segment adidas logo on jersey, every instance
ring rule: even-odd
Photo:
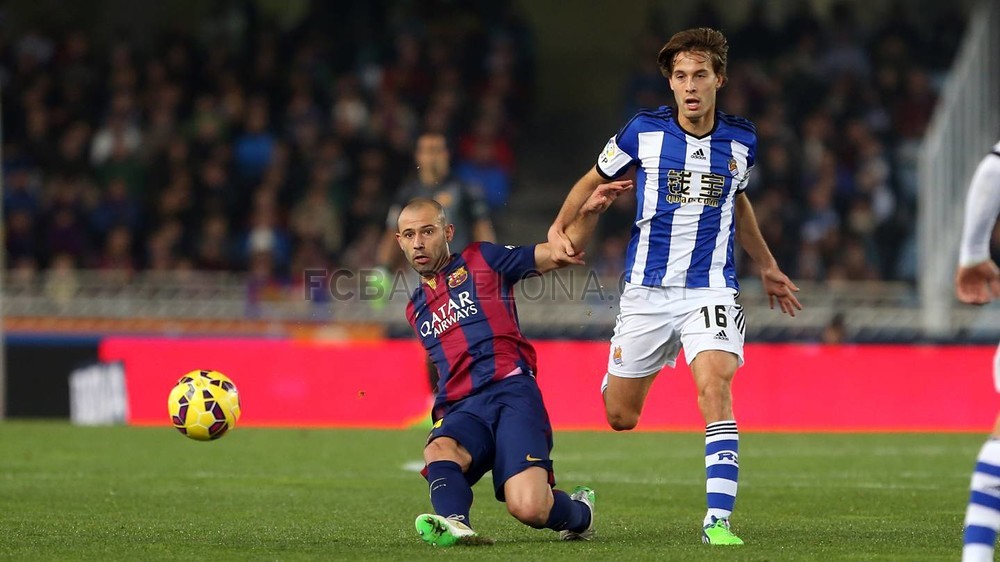
[[[725,341],[729,341],[729,339],[726,334],[724,330],[722,330],[716,334],[713,339],[718,340]]]
[[[691,158],[693,159],[697,159],[706,160],[706,157],[704,153],[703,149],[699,148],[693,154],[692,152]]]

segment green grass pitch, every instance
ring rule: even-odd
[[[597,490],[597,539],[587,543],[559,543],[554,532],[529,529],[515,521],[493,497],[488,477],[478,485],[471,519],[479,531],[498,540],[493,547],[437,549],[419,541],[412,526],[415,516],[430,509],[425,483],[413,470],[424,439],[423,431],[291,430],[240,428],[216,442],[193,442],[169,428],[76,428],[61,422],[0,422],[0,560],[434,560],[757,560],[956,560],[960,557],[962,523],[971,468],[983,434],[742,434],[741,479],[733,528],[748,544],[724,549],[701,546],[699,529],[704,507],[703,437],[693,433],[557,433],[553,456],[560,487],[588,484]]]

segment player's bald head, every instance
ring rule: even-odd
[[[428,216],[433,216],[435,222],[444,227],[447,223],[447,219],[445,211],[442,205],[434,199],[421,197],[412,199],[401,209],[397,222],[397,230],[400,230],[400,224],[404,216],[411,216],[418,213]]]

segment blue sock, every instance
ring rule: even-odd
[[[429,485],[431,503],[436,513],[442,516],[458,520],[471,527],[469,515],[473,499],[473,492],[459,465],[452,461],[435,461],[427,465],[427,478]]]
[[[964,534],[963,561],[993,560],[994,546],[1000,524],[1000,494],[997,490],[1000,485],[1000,439],[990,439],[984,445],[979,454],[970,485],[970,497],[966,513]]]
[[[707,511],[703,525],[710,525],[717,519],[727,519],[732,514],[736,497],[739,467],[738,462],[738,430],[734,419],[707,424],[706,429],[706,477]]]
[[[589,528],[591,516],[589,508],[582,502],[572,500],[566,492],[553,489],[554,502],[547,521],[542,527],[556,531],[569,530],[576,532],[581,532]]]

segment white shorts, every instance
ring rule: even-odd
[[[727,351],[737,355],[740,367],[744,361],[743,355],[745,328],[742,306],[735,303],[736,290],[724,288],[647,287],[640,285],[626,284],[620,303],[620,310],[611,342],[608,363],[608,373],[619,377],[641,378],[658,373],[666,365],[674,367],[679,350],[683,347],[689,365],[701,351],[712,350]]]

